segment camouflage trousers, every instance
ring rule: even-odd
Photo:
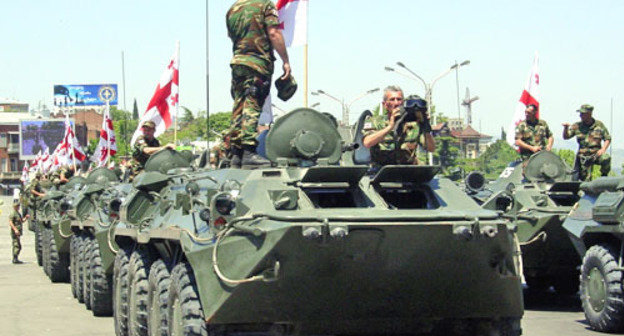
[[[20,240],[21,234],[20,237],[16,236],[14,231],[12,230],[11,229],[12,247],[12,253],[14,258],[17,258],[19,254],[21,251],[22,246]]]
[[[258,120],[262,112],[262,107],[270,91],[270,77],[264,76],[248,67],[240,65],[232,65],[232,72],[231,93],[234,101],[232,112],[232,127],[230,141],[231,144],[239,148],[244,145],[256,146],[257,142],[256,138],[258,134],[257,130]]]
[[[578,177],[579,181],[590,181],[592,177],[592,171],[594,165],[600,165],[600,171],[602,176],[608,176],[611,168],[611,157],[606,153],[601,156],[597,158],[594,158],[593,155],[585,156],[587,155],[577,155],[575,161],[574,170],[578,172]]]

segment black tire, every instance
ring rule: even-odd
[[[171,282],[169,291],[167,316],[169,329],[169,335],[183,336],[208,336],[208,330],[205,321],[203,310],[199,299],[197,287],[193,271],[188,263],[182,262],[175,266],[171,274]]]
[[[40,231],[39,226],[35,221],[35,251],[38,265],[41,266],[43,265],[42,250],[42,244],[41,229]]]
[[[115,327],[116,336],[128,336],[128,309],[129,287],[129,264],[130,252],[124,248],[120,248],[117,253],[114,266],[113,283],[113,312]]]
[[[91,245],[90,260],[90,275],[91,273],[90,289],[91,308],[94,316],[111,316],[113,308],[112,307],[112,275],[106,273],[102,265],[102,261],[99,246],[96,239],[94,239]]]
[[[128,322],[129,336],[148,336],[148,299],[149,277],[149,273],[151,265],[151,259],[148,251],[136,249],[132,254],[130,258],[130,285]]]
[[[148,297],[147,301],[149,305],[148,310],[148,331],[150,336],[169,336],[167,320],[167,304],[169,292],[170,280],[170,273],[166,265],[162,259],[159,259],[151,265],[149,276],[149,284]]]
[[[75,275],[77,299],[79,303],[84,303],[84,289],[83,276],[84,268],[83,270],[84,262],[83,260],[85,255],[85,237],[84,233],[77,236],[75,249],[76,253],[75,260],[75,264],[76,270]]]
[[[70,237],[70,285],[72,294],[74,298],[78,297],[77,291],[76,272],[76,247],[77,237],[75,234]]]
[[[59,253],[57,248],[52,229],[46,229],[48,235],[49,253],[49,259],[48,263],[49,273],[50,280],[54,283],[65,282],[69,282],[69,267],[67,258]]]
[[[601,332],[619,332],[624,331],[624,297],[622,289],[622,271],[618,269],[618,252],[610,246],[604,245],[596,245],[588,249],[584,256],[581,268],[580,283],[580,295],[583,308],[586,318],[592,328]]]
[[[46,227],[41,227],[41,233],[42,255],[42,267],[44,271],[45,274],[49,277],[50,277],[50,245],[49,241],[50,237],[49,233],[49,229],[45,228]]]
[[[91,310],[91,269],[90,265],[91,259],[91,254],[93,242],[93,238],[88,234],[84,236],[84,251],[82,270],[83,293],[84,303],[87,310]]]

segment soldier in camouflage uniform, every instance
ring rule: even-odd
[[[583,104],[577,112],[580,114],[581,121],[575,123],[571,125],[568,123],[563,123],[563,139],[569,139],[576,136],[579,147],[575,161],[574,170],[578,172],[580,181],[591,180],[591,171],[594,165],[599,165],[602,176],[607,176],[610,171],[611,157],[606,153],[611,141],[611,137],[605,125],[600,121],[593,118],[593,106],[588,104]]]
[[[532,104],[528,104],[525,110],[525,120],[517,125],[515,131],[515,144],[519,147],[521,156],[523,160],[527,159],[533,154],[542,150],[550,151],[553,145],[554,139],[553,135],[545,121],[537,118],[538,107]]]
[[[20,238],[23,232],[22,224],[29,218],[29,214],[24,217],[23,218],[19,211],[20,203],[13,203],[13,210],[9,217],[9,225],[11,230],[10,232],[12,240],[12,254],[13,256],[12,263],[17,264],[23,263],[18,259],[19,254],[21,250],[21,245]]]
[[[273,50],[277,51],[283,63],[283,79],[289,78],[291,69],[287,52],[282,34],[279,28],[278,13],[276,8],[271,0],[237,0],[231,7],[226,16],[226,22],[229,36],[233,43],[233,57],[230,64],[232,72],[231,94],[234,100],[232,114],[233,125],[231,134],[232,154],[232,166],[240,167],[242,165],[254,166],[266,164],[269,162],[256,154],[258,128],[258,119],[261,114],[263,105],[269,93],[275,58],[273,54]]]
[[[134,158],[131,170],[133,178],[135,176],[144,169],[145,164],[151,155],[164,148],[176,149],[173,144],[168,144],[163,147],[160,146],[160,142],[154,137],[155,127],[155,123],[152,121],[145,121],[141,127],[143,134],[138,137],[133,146],[132,157]]]
[[[366,148],[370,148],[371,160],[372,164],[377,167],[385,165],[396,164],[419,164],[417,156],[417,149],[419,142],[422,146],[422,139],[424,137],[424,146],[427,151],[432,152],[435,150],[435,141],[429,131],[425,131],[421,139],[420,125],[416,122],[405,123],[402,131],[396,141],[394,128],[395,124],[395,119],[399,118],[402,111],[404,99],[402,90],[397,86],[389,86],[384,90],[383,101],[383,111],[377,116],[373,116],[366,119],[363,129],[363,144]]]

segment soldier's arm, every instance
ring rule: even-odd
[[[563,132],[562,136],[564,140],[570,139],[572,137],[569,133],[569,128],[570,124],[568,123],[562,123],[563,128]]]
[[[400,108],[396,108],[392,113],[390,117],[388,125],[384,128],[380,130],[373,132],[370,134],[365,136],[362,140],[363,145],[367,148],[371,148],[381,142],[389,132],[393,129],[395,124],[395,120],[400,114]]]
[[[167,144],[167,145],[160,147],[144,147],[142,150],[145,154],[150,155],[151,155],[165,148],[169,148],[175,150],[175,145],[173,144]]]
[[[516,138],[515,143],[515,145],[522,149],[524,149],[534,152],[538,151],[539,147],[537,146],[532,146],[526,143],[521,139]]]
[[[13,218],[10,218],[9,223],[10,226],[13,232],[17,235],[19,235],[19,231],[16,226],[13,222]]]
[[[605,140],[602,147],[597,153],[598,156],[602,156],[607,150],[610,145],[611,140]]]
[[[433,136],[430,132],[426,132],[424,135],[425,141],[425,150],[429,152],[434,152],[435,150],[435,140]]]
[[[41,197],[45,196],[45,193],[39,192],[37,191],[33,188],[31,191],[31,193],[37,196]]]
[[[554,137],[551,135],[548,139],[546,149],[546,151],[551,151],[554,141]]]

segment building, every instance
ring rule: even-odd
[[[21,172],[24,165],[24,161],[20,161],[19,125],[19,119],[32,119],[35,117],[29,113],[17,112],[0,112],[0,188],[0,193],[8,194],[12,188],[19,187],[21,184],[19,180],[21,176]]]
[[[81,110],[77,110],[72,114],[70,114],[70,118],[73,118],[75,125],[75,133],[80,145],[86,148],[91,140],[98,139],[102,124],[103,115],[92,109],[83,109]],[[65,118],[64,114],[59,113],[52,115],[53,118],[60,119]]]
[[[0,113],[5,112],[12,112],[27,113],[29,110],[29,105],[30,104],[21,102],[14,100],[4,98],[0,98]]]
[[[472,128],[473,127],[469,125],[461,130],[451,131],[451,136],[457,139],[461,155],[464,158],[468,158],[475,159],[482,153],[486,150],[493,137],[488,135],[482,134]]]

